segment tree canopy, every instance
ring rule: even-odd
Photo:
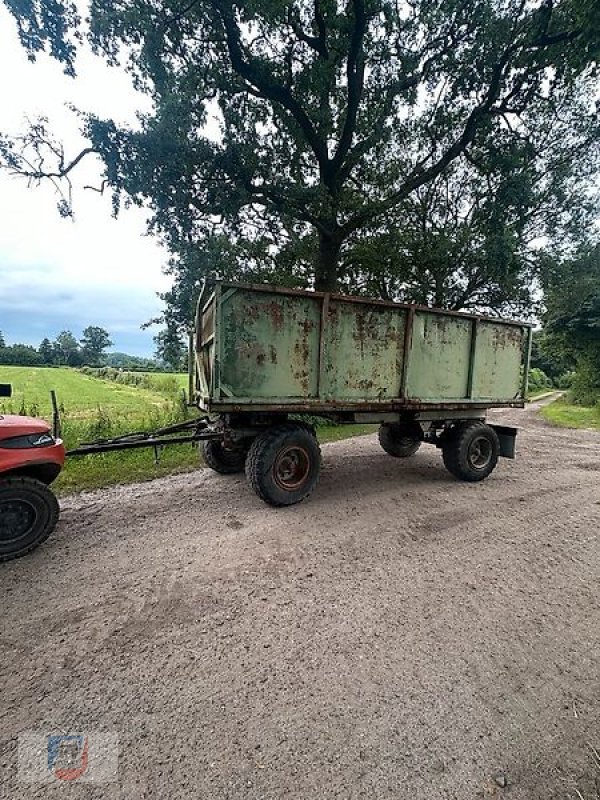
[[[18,343],[8,346],[0,331],[0,364],[5,364],[26,366],[33,365],[64,365],[74,367],[84,365],[98,365],[106,361],[104,350],[112,345],[108,332],[103,328],[96,326],[89,326],[84,329],[80,344],[70,330],[61,331],[52,343],[47,336],[43,338],[38,348]]]
[[[537,255],[530,243],[547,236],[564,245],[586,215],[585,187],[597,164],[598,122],[594,99],[600,43],[600,8],[590,0],[432,0],[413,0],[400,4],[387,0],[226,2],[222,0],[92,0],[88,27],[82,27],[73,3],[3,0],[19,24],[20,39],[33,59],[43,49],[62,61],[68,74],[75,74],[77,44],[83,35],[112,64],[124,64],[140,90],[150,94],[155,107],[134,130],[87,114],[82,122],[90,147],[67,156],[42,121],[21,137],[0,140],[0,156],[7,167],[35,180],[69,181],[80,159],[94,151],[104,160],[103,186],[111,187],[115,202],[148,203],[153,211],[152,226],[174,254],[170,267],[177,277],[170,314],[183,316],[200,274],[230,274],[331,290],[361,291],[458,307],[493,307],[526,302]]]
[[[80,342],[81,348],[81,356],[85,364],[98,364],[103,360],[105,350],[113,345],[108,332],[100,326],[87,326],[83,331]]]
[[[573,389],[574,398],[585,405],[592,405],[600,396],[600,243],[593,246],[585,246],[573,257],[556,264],[549,265],[543,276],[546,302],[545,327],[543,348],[551,355],[576,368],[577,373]]]

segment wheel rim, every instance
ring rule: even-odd
[[[36,512],[34,506],[29,502],[23,499],[14,499],[0,502],[0,544],[5,544],[14,543],[26,537],[30,532],[35,522],[36,516]]]
[[[301,487],[308,477],[310,470],[310,458],[306,449],[296,445],[291,445],[280,452],[277,457],[273,466],[273,473],[275,481],[279,487],[286,491],[292,491]]]
[[[469,452],[468,456],[470,465],[475,469],[480,470],[484,469],[491,463],[493,452],[492,444],[488,437],[482,435],[475,438],[472,442],[469,448]]]

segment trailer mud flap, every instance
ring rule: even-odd
[[[514,427],[491,424],[490,427],[494,429],[498,436],[500,445],[499,455],[506,458],[513,459],[515,458],[516,448],[516,438],[518,431],[518,429]]]

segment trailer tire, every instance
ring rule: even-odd
[[[402,458],[409,457],[415,454],[420,447],[422,442],[422,431],[420,425],[415,422],[412,423],[384,423],[380,425],[378,436],[380,445],[387,454],[397,458]]]
[[[246,461],[246,475],[249,483],[259,497],[268,504],[278,507],[290,505],[300,502],[311,494],[318,482],[321,465],[321,452],[314,432],[304,424],[286,423],[272,428],[259,435],[252,443]]]
[[[21,557],[35,549],[49,537],[57,524],[59,513],[58,501],[52,491],[42,482],[36,479],[24,476],[0,479],[0,563]]]
[[[247,448],[241,447],[233,449],[228,449],[224,447],[222,442],[218,440],[204,440],[202,443],[202,454],[206,465],[215,471],[220,474],[234,474],[244,471],[247,451]]]
[[[475,482],[483,480],[493,471],[497,464],[499,455],[500,445],[497,433],[493,428],[480,421],[459,425],[442,445],[443,460],[448,471],[458,479],[469,482]]]

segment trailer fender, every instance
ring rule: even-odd
[[[499,456],[515,460],[516,446],[516,437],[518,432],[518,428],[507,426],[492,424],[489,426],[494,429],[498,437],[500,445]]]

